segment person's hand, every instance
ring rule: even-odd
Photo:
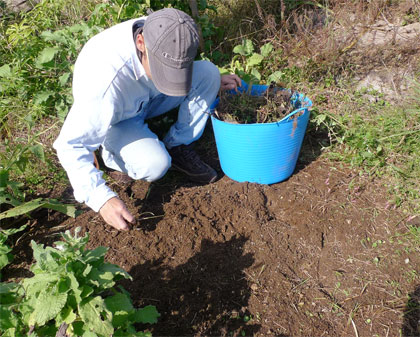
[[[100,214],[106,223],[119,230],[127,231],[131,227],[127,223],[127,221],[131,223],[134,221],[134,217],[127,209],[124,203],[117,197],[113,197],[104,204],[99,211]]]
[[[230,74],[228,75],[222,75],[221,78],[221,85],[220,89],[223,90],[233,90],[231,89],[237,90],[237,86],[241,86],[241,79],[235,74]]]

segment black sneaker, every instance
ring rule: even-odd
[[[210,183],[214,182],[217,178],[217,174],[215,170],[201,160],[197,153],[193,150],[193,146],[191,145],[182,145],[174,147],[168,150],[169,153],[172,158],[172,168],[179,171],[184,173],[189,176],[192,181],[204,184]]]

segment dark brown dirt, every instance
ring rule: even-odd
[[[221,174],[221,179],[211,185],[199,186],[189,183],[178,173],[170,172],[161,180],[151,184],[139,181],[123,185],[109,182],[140,221],[130,232],[118,232],[106,225],[97,214],[84,208],[84,213],[74,220],[53,212],[42,211],[29,221],[29,230],[18,240],[14,249],[15,262],[4,270],[5,280],[31,275],[27,266],[31,260],[30,239],[49,244],[57,240],[57,233],[78,226],[90,234],[89,247],[108,246],[107,260],[121,266],[132,275],[133,281],[123,282],[123,286],[131,293],[134,303],[139,306],[154,304],[161,314],[159,322],[150,328],[154,336],[398,336],[416,336],[419,330],[418,310],[411,310],[406,294],[419,297],[419,286],[412,275],[420,264],[419,256],[406,245],[407,221],[419,221],[394,210],[380,184],[361,176],[339,164],[311,155],[311,138],[307,138],[296,171],[288,180],[271,186],[236,182]],[[213,146],[199,148],[213,166],[218,167],[217,155]],[[64,197],[70,195],[68,190],[63,192]]]

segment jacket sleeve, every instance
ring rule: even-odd
[[[65,121],[61,131],[53,146],[56,150],[60,162],[66,171],[74,191],[74,195],[77,201],[82,202],[97,212],[107,200],[117,195],[106,185],[101,173],[94,165],[93,153],[101,144],[112,121],[115,111],[119,108],[115,105],[117,101],[113,96],[109,89],[105,94],[100,97],[76,97],[73,105]]]

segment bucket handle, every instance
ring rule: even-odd
[[[286,121],[294,115],[299,112],[303,110],[307,110],[307,107],[302,107],[300,108],[299,108],[293,111],[284,117],[279,121],[277,122],[280,123],[284,121]]]

